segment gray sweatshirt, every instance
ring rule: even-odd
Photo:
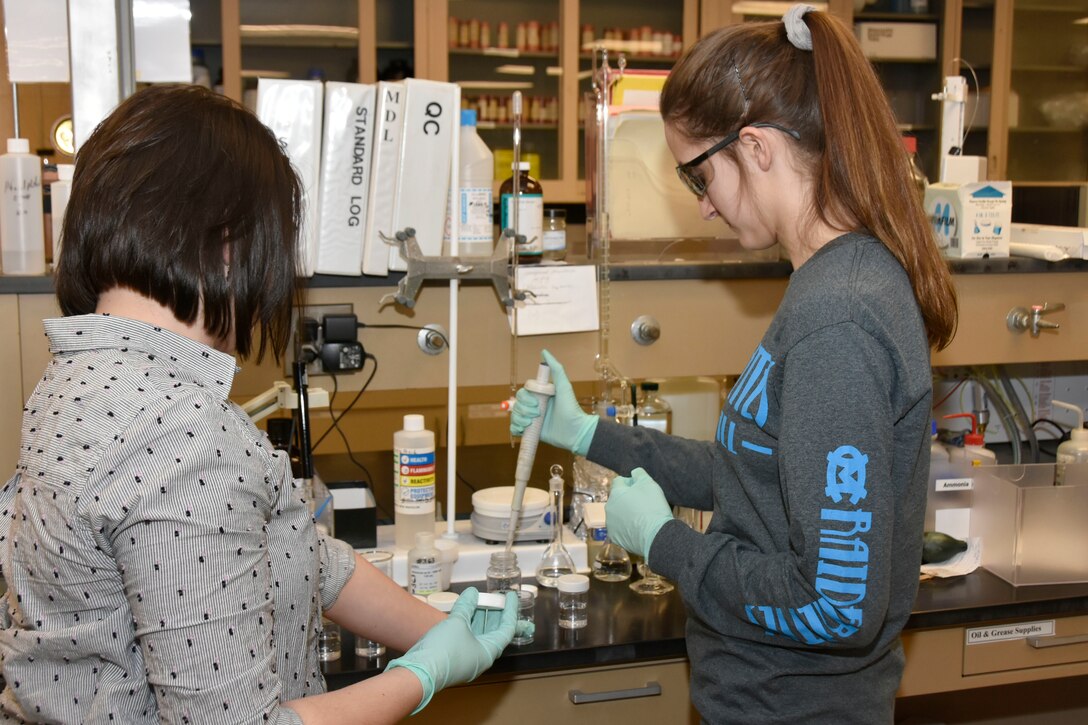
[[[824,246],[794,273],[776,316],[723,406],[714,441],[690,441],[645,428],[600,423],[587,457],[624,475],[641,466],[661,485],[670,503],[714,512],[705,535],[672,520],[655,537],[649,555],[650,567],[678,583],[689,614],[686,642],[692,666],[692,699],[705,721],[716,723],[890,723],[904,658],[897,638],[910,613],[917,588],[928,472],[928,432],[932,400],[929,348],[919,309],[904,269],[877,239],[850,233]]]

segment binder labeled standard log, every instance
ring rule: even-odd
[[[362,273],[365,227],[368,215],[368,195],[370,186],[375,130],[375,85],[335,82],[327,82],[325,88],[324,132],[323,137],[318,258],[315,271],[322,274],[358,276]]]
[[[422,254],[429,256],[442,255],[442,243],[450,185],[450,172],[455,131],[460,119],[459,94],[456,84],[406,78],[405,89],[404,125],[394,215],[394,231],[409,227],[414,227]],[[388,269],[402,271],[407,268],[396,247],[389,247]]]
[[[375,133],[371,164],[371,178],[367,198],[367,213],[364,228],[362,271],[365,275],[388,276],[391,246],[382,241],[379,234],[392,238],[396,230],[394,226],[394,209],[399,169],[404,120],[405,83],[379,82],[377,86],[375,113]]]

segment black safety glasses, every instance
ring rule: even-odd
[[[696,157],[685,163],[676,166],[676,171],[680,179],[693,194],[701,200],[705,195],[707,187],[710,182],[706,180],[698,173],[697,168],[716,153],[726,148],[738,139],[744,127],[773,128],[789,135],[795,139],[800,141],[800,135],[797,131],[772,123],[758,122],[746,124],[740,129],[729,134],[720,141]]]

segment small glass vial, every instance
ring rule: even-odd
[[[489,566],[486,572],[486,587],[488,592],[518,591],[521,587],[521,573],[518,565],[516,552],[504,550],[492,553]]]
[[[558,620],[559,627],[565,629],[577,629],[584,628],[588,622],[588,613],[587,609],[588,601],[589,577],[579,574],[567,574],[557,578],[557,585],[559,601]]]
[[[566,229],[566,209],[548,208],[543,211],[543,249],[542,254],[544,259],[553,260],[563,260],[567,252]]]

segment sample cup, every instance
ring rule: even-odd
[[[381,550],[368,550],[361,553],[366,560],[392,580],[392,566],[393,556],[392,552]],[[356,637],[355,653],[357,657],[376,658],[385,654],[387,648],[382,643],[362,637]]]
[[[533,642],[535,630],[535,613],[536,591],[531,589],[521,589],[516,591],[518,599],[517,619],[515,633],[511,643],[515,645],[526,645]]]
[[[337,660],[341,657],[341,633],[339,625],[326,618],[322,617],[322,629],[318,637],[318,653],[319,661],[325,662]]]
[[[561,629],[579,629],[585,627],[588,622],[588,613],[587,608],[588,602],[589,580],[588,576],[577,574],[570,574],[557,577],[557,587],[559,594],[559,607],[558,624]]]

